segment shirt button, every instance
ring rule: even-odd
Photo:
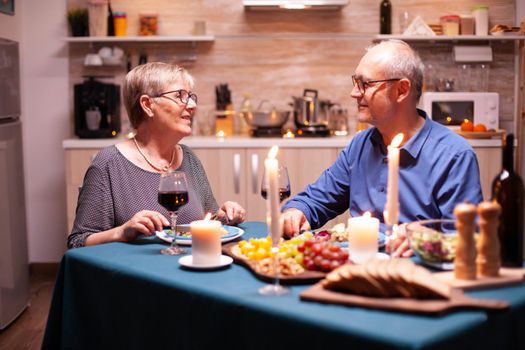
[[[380,187],[379,190],[380,192],[384,192],[385,190],[385,188],[384,187]]]

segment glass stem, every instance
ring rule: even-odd
[[[387,252],[391,257],[394,253],[396,248],[395,244],[397,237],[397,229],[398,225],[394,225],[386,224],[385,232],[386,238],[386,244]]]
[[[274,279],[274,288],[277,289],[279,288],[279,280],[278,261],[278,251],[279,251],[278,247],[272,247],[273,256],[272,263],[273,261]]]
[[[171,225],[171,229],[174,236],[172,241],[171,246],[173,248],[179,248],[178,244],[176,241],[178,234],[176,229],[177,219],[177,212],[173,211],[175,212],[170,212]]]

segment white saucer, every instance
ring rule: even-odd
[[[179,260],[179,264],[183,266],[188,268],[200,270],[204,270],[215,269],[230,265],[233,261],[234,260],[230,257],[225,255],[221,255],[219,264],[213,264],[201,265],[203,264],[195,265],[193,263],[193,256],[191,255],[187,255],[182,257]]]

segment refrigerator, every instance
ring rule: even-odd
[[[21,109],[20,104],[19,51],[17,42],[0,38],[0,330],[5,328],[23,312],[29,303],[29,271],[27,241],[22,142],[22,126],[20,118]]]

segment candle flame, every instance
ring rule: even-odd
[[[217,137],[221,138],[225,137],[225,132],[223,130],[219,130],[216,134]]]
[[[364,217],[370,218],[371,217],[371,213],[368,211],[367,211],[363,214],[363,218]]]
[[[403,140],[404,136],[404,134],[402,133],[400,133],[396,135],[391,142],[390,146],[393,147],[399,147],[399,146]]]
[[[275,159],[278,151],[278,147],[277,145],[273,145],[268,154],[268,158],[273,159]]]
[[[209,221],[210,220],[212,215],[211,213],[207,213],[205,216],[204,220],[207,221]]]

